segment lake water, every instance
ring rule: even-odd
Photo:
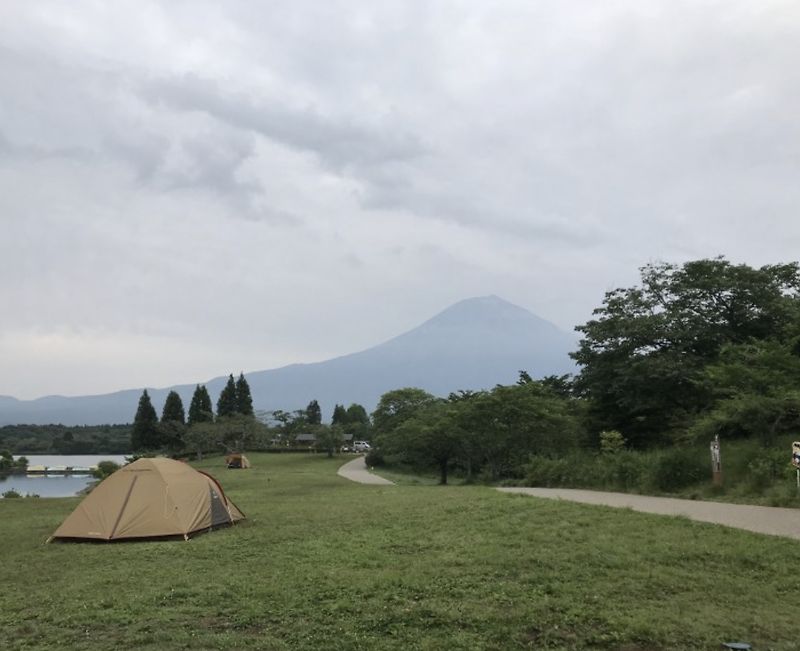
[[[5,492],[13,490],[22,495],[38,495],[42,497],[67,497],[76,495],[87,487],[95,479],[90,475],[48,476],[31,476],[14,474],[16,475],[0,475],[0,500]],[[113,461],[121,465],[125,464],[125,455],[24,455],[28,460],[30,466],[40,466],[95,467],[101,461]]]

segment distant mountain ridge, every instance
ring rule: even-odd
[[[361,404],[371,413],[385,391],[414,386],[441,397],[460,390],[489,389],[498,384],[514,384],[523,369],[533,378],[574,373],[575,365],[568,355],[577,348],[577,337],[522,308],[495,296],[487,296],[458,302],[412,330],[366,350],[316,363],[298,364],[246,374],[255,409],[292,411],[305,408],[311,400],[318,400],[325,420],[329,419],[335,405]],[[139,388],[101,395],[73,397],[52,396],[26,401],[0,395],[0,424],[39,424],[90,425],[132,422],[143,389]],[[192,384],[159,389],[147,388],[159,416],[167,395],[172,389],[178,392],[187,410],[196,386]],[[215,404],[228,375],[204,382]]]

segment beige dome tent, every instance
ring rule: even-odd
[[[73,540],[115,540],[181,536],[186,539],[193,534],[241,521],[245,517],[227,497],[215,479],[183,462],[161,458],[143,458],[121,468],[99,484],[58,528],[50,539]]]
[[[226,457],[225,464],[228,469],[248,469],[252,466],[249,461],[245,455],[241,454],[233,454]]]

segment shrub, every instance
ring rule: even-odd
[[[102,480],[119,470],[121,466],[115,462],[107,460],[103,460],[98,463],[97,468],[93,472],[93,476],[98,479]]]
[[[7,491],[2,494],[3,498],[21,498],[22,496],[20,493],[13,489]]]
[[[626,442],[622,434],[619,431],[613,430],[601,432],[599,436],[600,440],[600,449],[602,454],[617,454],[625,449]]]
[[[546,487],[558,487],[579,486],[583,483],[580,478],[583,470],[580,464],[586,460],[574,455],[556,459],[532,455],[526,464],[522,467],[525,484],[529,486]]]
[[[677,447],[652,453],[652,464],[649,475],[650,487],[656,491],[667,492],[675,491],[708,479],[711,473],[711,465],[707,456],[693,449]]]
[[[371,448],[365,456],[365,465],[372,467],[380,467],[385,465],[386,461],[383,456],[379,448]]]
[[[646,482],[648,474],[648,468],[645,456],[638,452],[622,450],[610,455],[606,455],[598,461],[604,464],[607,470],[609,483],[612,487],[625,492],[641,489]]]
[[[786,450],[775,447],[760,450],[758,454],[747,464],[747,484],[751,491],[761,492],[770,487],[778,480],[791,479],[795,473],[795,469],[791,464]]]

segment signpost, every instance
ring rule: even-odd
[[[710,445],[712,461],[713,481],[714,486],[722,486],[722,481],[721,458],[720,451],[719,436],[716,434],[714,441],[712,441]]]

